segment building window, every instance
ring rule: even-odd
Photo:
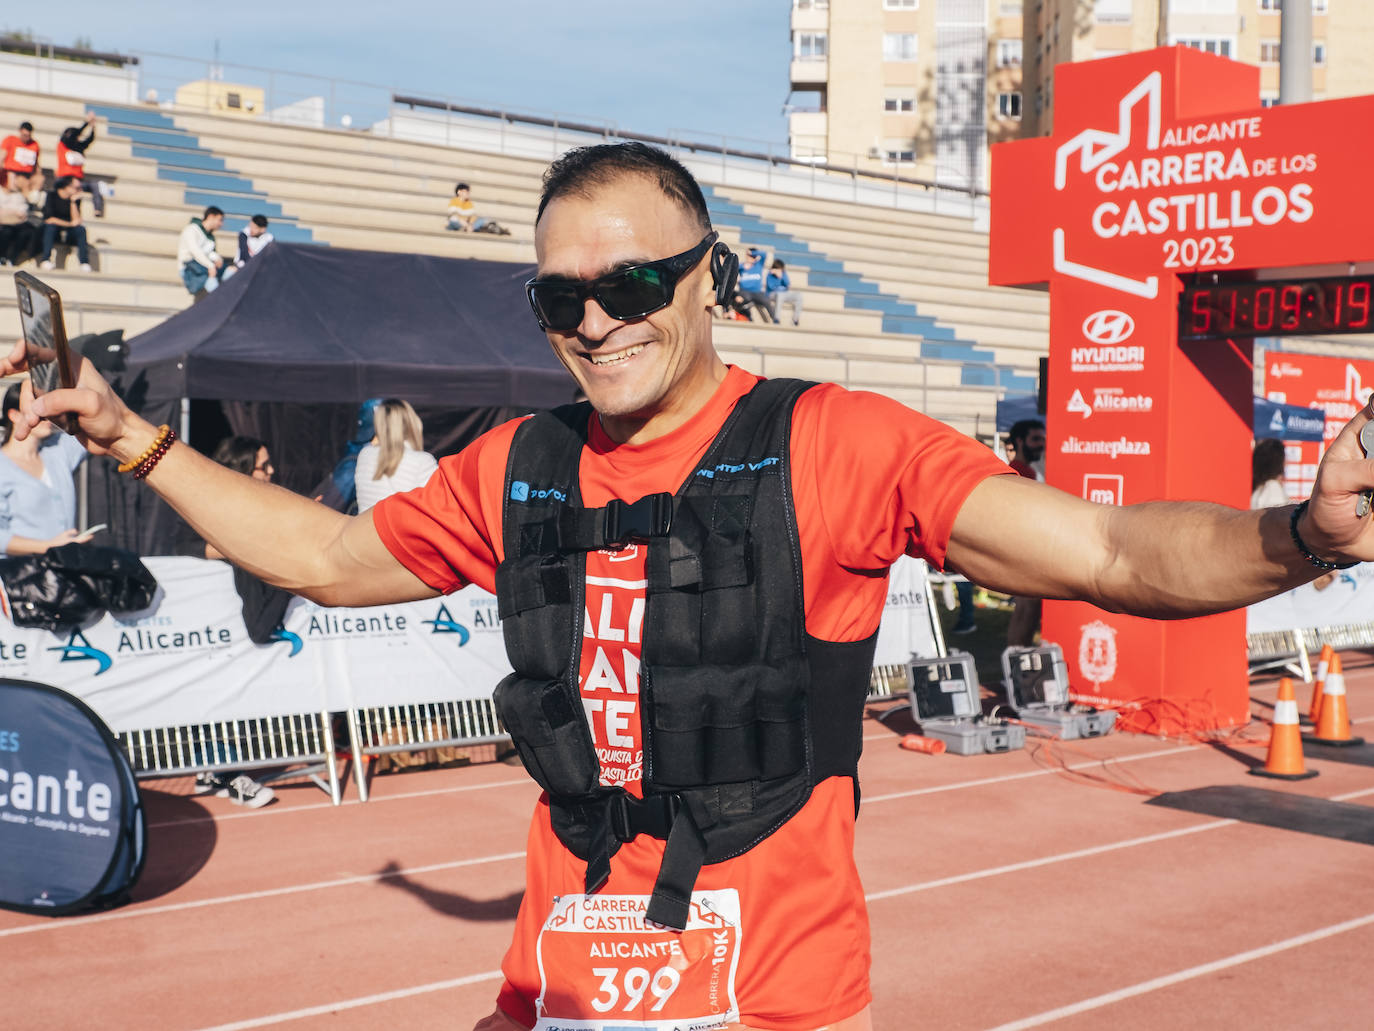
[[[999,5],[999,16],[1004,17],[1020,17],[1023,13],[1023,3],[1018,0],[1011,2],[1011,0],[1004,0]]]
[[[883,33],[883,60],[888,61],[915,61],[917,57],[917,33]]]
[[[912,148],[903,150],[885,150],[883,158],[884,162],[889,164],[904,163],[902,162],[910,163],[915,161],[915,152]]]
[[[1259,60],[1261,64],[1278,64],[1280,57],[1280,45],[1278,40],[1267,40],[1260,43],[1259,56]]]
[[[1313,60],[1315,65],[1324,65],[1326,62],[1326,46],[1325,42],[1318,42],[1314,44],[1314,53]]]
[[[1277,12],[1281,11],[1282,4],[1282,0],[1259,0],[1259,9],[1263,12]]]
[[[1094,9],[1094,20],[1098,22],[1130,22],[1133,12],[1133,5],[1132,0],[1095,0]]]
[[[997,93],[997,105],[999,117],[1019,120],[1021,116],[1022,95],[1018,90]]]
[[[919,0],[883,0],[883,8],[887,10],[899,10],[916,9],[919,4]]]
[[[228,92],[226,95],[226,106],[231,109],[242,109],[242,103],[241,94],[234,92]]]
[[[883,105],[883,110],[888,113],[913,113],[915,109],[915,98],[910,96],[903,96],[889,95],[884,98]]]
[[[1312,0],[1312,9],[1314,14],[1323,14],[1327,13],[1328,5],[1327,0]]]
[[[1263,108],[1270,108],[1276,106],[1279,102],[1279,98],[1276,96],[1261,96],[1261,104]]]
[[[1193,37],[1191,38],[1176,38],[1172,44],[1185,46],[1205,52],[1229,58],[1233,51],[1233,40],[1228,37]]]
[[[829,0],[794,0],[793,7],[798,10],[827,10],[829,5]]]
[[[827,54],[827,33],[800,32],[795,34],[794,58],[798,61],[825,61]]]
[[[1013,38],[998,40],[997,57],[998,67],[1021,66],[1023,53],[1021,39]]]

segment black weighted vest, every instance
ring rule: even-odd
[[[794,402],[811,384],[790,380],[764,380],[739,402],[699,465],[677,491],[591,509],[582,507],[577,472],[591,410],[584,402],[531,417],[516,430],[507,466],[503,523],[504,558],[495,582],[507,650],[515,672],[497,685],[494,703],[528,771],[549,794],[553,829],[566,847],[587,865],[585,890],[592,894],[609,878],[611,857],[622,843],[644,832],[668,841],[647,918],[670,927],[684,928],[692,889],[701,866],[741,855],[777,830],[802,808],[816,783],[835,775],[853,778],[856,808],[860,728],[876,637],[841,644],[809,637],[805,631],[800,548],[790,480],[789,435]],[[632,541],[648,542],[639,701],[644,758],[642,799],[600,783],[600,767],[578,689],[587,552]]]

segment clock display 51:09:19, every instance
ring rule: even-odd
[[[1351,277],[1300,281],[1269,281],[1185,287],[1180,300],[1180,335],[1186,338],[1267,336],[1371,332],[1374,328],[1374,277]]]

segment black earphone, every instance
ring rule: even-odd
[[[739,269],[739,258],[725,243],[717,242],[711,252],[710,266],[716,291],[716,304],[727,307],[733,297]]]

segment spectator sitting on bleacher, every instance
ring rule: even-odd
[[[52,249],[59,240],[76,248],[81,271],[91,272],[86,230],[82,220],[78,194],[81,188],[78,181],[70,177],[63,177],[56,181],[52,190],[48,191],[43,208],[43,232],[39,267],[48,270],[55,268],[51,258]]]
[[[802,298],[800,292],[791,289],[790,278],[786,271],[785,263],[780,259],[775,259],[772,263],[766,279],[766,290],[768,301],[768,308],[774,322],[779,322],[779,307],[783,304],[789,304],[792,309],[792,325],[798,325],[802,307]]]
[[[15,176],[13,180],[0,187],[0,266],[19,264],[34,248],[32,244],[33,232],[28,220],[29,204],[23,187],[27,186],[27,177]]]
[[[762,321],[776,321],[770,310],[766,287],[767,253],[755,247],[749,247],[745,257],[740,263],[737,285],[738,292],[748,304],[748,310],[744,312],[752,320],[754,312],[758,312]]]
[[[77,126],[70,126],[63,130],[56,146],[56,164],[55,173],[58,178],[71,177],[77,180],[90,194],[95,215],[99,218],[104,216],[104,182],[86,182],[85,152],[94,140],[96,115],[88,112],[84,124]]]
[[[252,215],[247,227],[238,233],[238,248],[235,266],[241,269],[264,248],[275,239],[268,229],[268,218],[261,214]]]
[[[226,268],[223,258],[217,253],[214,232],[223,226],[224,211],[214,205],[207,207],[200,218],[192,218],[181,233],[178,244],[177,260],[180,276],[189,293],[198,300],[218,287],[222,279],[226,279],[237,270],[232,266]]]
[[[509,231],[496,222],[476,214],[476,207],[470,197],[470,185],[464,182],[455,185],[454,197],[448,203],[448,220],[446,228],[452,231],[467,232],[479,232],[500,235],[510,235]]]
[[[26,121],[20,124],[18,134],[5,137],[0,143],[0,165],[7,181],[12,174],[28,177],[39,170],[40,145],[33,137],[33,125]]]

